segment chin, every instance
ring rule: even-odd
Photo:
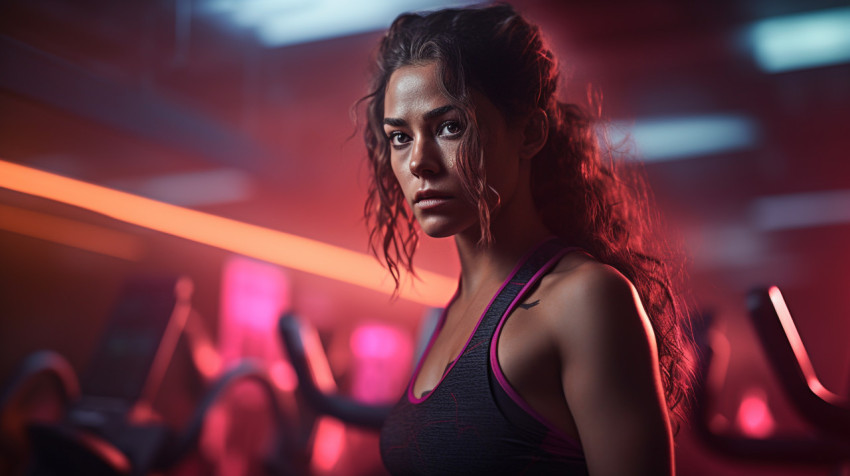
[[[446,238],[454,236],[456,233],[444,231],[445,230],[431,230],[423,229],[423,232],[428,236],[432,238]]]
[[[428,236],[432,238],[448,238],[465,231],[474,226],[477,227],[477,222],[469,223],[459,223],[455,221],[427,219],[425,220],[419,221],[420,229]]]

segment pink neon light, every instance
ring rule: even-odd
[[[389,402],[396,399],[407,380],[413,353],[413,343],[410,335],[395,327],[379,324],[366,324],[360,326],[352,333],[350,341],[353,357],[353,384],[352,393],[353,397],[363,402],[374,403]]]
[[[315,472],[327,472],[334,468],[341,456],[344,448],[345,440],[345,428],[343,424],[337,420],[330,417],[321,417],[318,422],[314,442],[313,455],[311,461],[311,466]]]
[[[779,318],[787,339],[791,345],[797,361],[811,391],[826,401],[839,404],[845,404],[846,399],[826,389],[817,377],[804,345],[800,337],[784,299],[778,287],[773,286],[768,289],[769,296]]]
[[[224,290],[223,303],[224,307],[223,314],[227,319],[231,319],[240,324],[265,332],[273,328],[278,317],[283,308],[288,305],[290,301],[288,280],[282,269],[276,266],[242,257],[234,256],[227,260],[224,267],[223,286]]]
[[[246,357],[251,357],[267,363],[280,359],[280,349],[274,330],[281,311],[290,305],[289,280],[283,269],[274,265],[234,255],[225,262],[222,277],[220,333],[220,351],[225,364]]]
[[[796,358],[808,382],[818,381],[804,345],[800,337],[784,299],[780,291],[775,285],[769,288],[768,293],[772,303],[777,313],[784,331],[788,340],[791,345]]]
[[[357,357],[364,358],[383,358],[395,356],[404,346],[405,335],[399,330],[392,327],[374,324],[359,326],[351,335],[350,342],[353,354]]]
[[[764,438],[770,435],[774,431],[775,425],[775,421],[768,406],[766,396],[761,389],[752,389],[746,393],[739,407],[736,420],[737,425],[741,432],[747,436],[755,438]]]

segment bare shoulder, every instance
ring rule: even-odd
[[[612,266],[602,263],[583,253],[574,253],[564,258],[549,275],[552,279],[551,285],[561,294],[565,294],[574,299],[606,299],[612,297],[630,295],[633,288],[632,284],[625,276]]]
[[[654,333],[635,286],[618,270],[583,253],[572,253],[564,258],[541,283],[542,303],[540,324],[550,339],[550,344],[556,347],[565,361],[585,357],[622,354],[622,358],[629,359],[637,353],[652,359],[657,352]]]
[[[567,404],[574,419],[591,474],[673,474],[672,439],[658,364],[658,356],[653,330],[634,285],[620,271],[587,257],[569,256],[547,276],[546,295],[549,305],[541,320],[546,326],[548,342],[555,347],[559,355],[562,387]]]
[[[623,320],[635,320],[642,321],[645,316],[637,291],[631,281],[615,268],[600,262],[583,253],[572,253],[564,258],[546,278],[541,284],[550,303],[546,312],[547,320],[551,324],[560,328],[563,324],[605,326],[606,324],[621,325]]]

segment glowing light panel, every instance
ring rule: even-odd
[[[766,438],[774,431],[775,425],[775,421],[772,415],[767,402],[767,397],[763,390],[759,389],[751,389],[744,396],[739,407],[736,419],[737,426],[743,434],[756,438]]]
[[[221,313],[219,321],[219,337],[220,351],[225,363],[231,362],[248,357],[255,358],[269,366],[281,357],[278,342],[273,330],[281,311],[290,307],[290,289],[289,280],[284,270],[274,265],[238,256],[232,256],[225,261],[222,274],[221,291]]]
[[[247,173],[235,169],[221,168],[217,169],[170,174],[151,177],[120,180],[109,183],[109,187],[177,205],[188,207],[194,207],[242,201],[251,197],[254,193],[252,181]]]
[[[222,321],[231,322],[236,326],[243,326],[265,332],[273,328],[281,311],[290,306],[290,290],[289,279],[281,268],[265,263],[233,255],[225,261],[222,280]]]
[[[773,231],[804,228],[827,225],[846,223],[850,222],[850,190],[832,190],[825,191],[763,197],[756,200],[752,207],[753,217],[758,227],[763,230]]]
[[[355,2],[343,0],[209,0],[206,4],[206,9],[213,13],[226,15],[237,26],[254,30],[259,41],[266,47],[277,47],[355,34],[387,28],[395,17],[403,12],[425,10],[475,3],[470,1],[448,0],[375,0],[367,2]]]
[[[413,343],[410,335],[396,327],[375,323],[377,324],[362,324],[355,329],[350,338],[350,344],[353,356],[353,379],[352,394],[355,399],[368,403],[389,403],[396,399],[403,389],[411,367],[413,351]]]
[[[752,25],[749,34],[755,58],[760,68],[766,72],[773,73],[838,64],[850,61],[850,6],[802,14],[765,19]]]
[[[387,294],[392,294],[394,286],[386,271],[371,256],[306,238],[169,204],[0,160],[0,187],[73,205],[129,223],[223,249],[249,257],[367,288]],[[455,288],[456,280],[420,269],[417,273],[424,286],[422,290],[414,288],[411,276],[403,276],[399,297],[423,304],[434,306],[443,306]]]
[[[630,124],[626,122],[615,122],[606,131],[612,143],[617,144],[625,141],[634,140],[640,159],[649,162],[655,162],[690,158],[750,148],[756,144],[758,139],[757,127],[754,121],[748,117],[733,115],[707,115],[701,116],[669,117],[652,119],[642,119]]]

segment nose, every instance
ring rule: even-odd
[[[426,175],[433,175],[438,173],[440,169],[441,154],[438,146],[435,141],[427,138],[419,138],[414,141],[412,153],[409,163],[410,172],[416,177],[420,177]]]

